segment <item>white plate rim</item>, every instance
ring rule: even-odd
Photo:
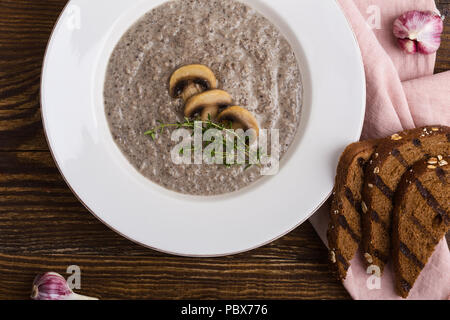
[[[52,155],[59,170],[63,178],[74,194],[85,207],[96,217],[111,229],[128,239],[145,247],[153,249],[162,252],[174,255],[196,257],[212,257],[232,255],[251,250],[267,244],[285,235],[295,229],[309,218],[316,210],[320,208],[327,199],[331,193],[332,182],[328,181],[328,190],[320,200],[309,213],[303,215],[296,224],[267,240],[251,246],[242,245],[242,248],[215,253],[208,252],[204,253],[183,252],[178,250],[168,250],[145,242],[137,239],[129,234],[110,224],[103,216],[98,214],[85,202],[83,198],[72,185],[69,178],[65,176],[65,169],[60,166],[60,161],[58,161],[58,150],[54,150],[53,140],[49,132],[49,120],[47,119],[46,98],[48,93],[46,89],[46,79],[48,67],[50,63],[49,54],[56,36],[57,28],[61,23],[62,18],[69,7],[75,3],[86,2],[82,0],[70,0],[66,5],[59,18],[55,26],[46,49],[45,57],[42,70],[41,85],[41,95],[42,117],[45,135]],[[365,111],[365,98],[366,100],[364,67],[362,62],[362,58],[356,38],[349,24],[345,19],[344,15],[340,10],[339,6],[335,0],[326,0],[327,4],[335,7],[340,11],[341,19],[343,18],[348,32],[347,36],[351,36],[352,41],[346,43],[351,46],[355,58],[354,65],[359,73],[359,83],[358,92],[354,95],[359,98],[354,101],[360,105],[359,110],[352,110],[358,113],[358,121],[353,121],[353,132],[349,134],[347,138],[348,142],[353,142],[359,139],[364,119]],[[253,0],[265,6],[268,0]],[[311,0],[301,0],[305,3],[312,4]],[[142,1],[150,2],[153,0],[132,0],[137,2]],[[289,0],[284,0],[279,2],[285,4]],[[311,102],[311,109],[314,104]],[[346,38],[344,42],[350,39]],[[333,162],[337,163],[337,159]],[[252,0],[246,0],[251,2]]]

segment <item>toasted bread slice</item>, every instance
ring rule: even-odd
[[[327,234],[330,251],[330,258],[333,268],[336,273],[338,278],[342,280],[346,278],[347,271],[349,267],[350,261],[354,256],[361,242],[361,192],[364,179],[363,178],[365,165],[372,155],[375,149],[376,140],[354,143],[348,146],[343,153],[339,161],[332,200],[330,215],[330,221]]]
[[[362,223],[363,231],[363,249],[367,265],[377,265],[382,273],[390,255],[392,214],[394,194],[403,174],[417,162],[429,156],[439,154],[447,157],[450,153],[450,128],[441,126],[429,126],[427,127],[410,130],[395,134],[379,143],[370,161],[366,168],[365,175],[366,182],[363,187],[362,198],[362,204],[367,210],[363,215]]]
[[[437,244],[450,229],[450,164],[450,158],[439,155],[428,160],[423,160],[414,165],[402,178],[395,195],[395,206],[393,214],[393,220],[392,251],[395,275],[395,282],[397,291],[403,298],[407,297],[417,278],[431,256]]]

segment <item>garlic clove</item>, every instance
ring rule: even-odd
[[[418,47],[417,49],[417,44],[415,41],[408,39],[398,39],[399,46],[403,49],[403,51],[407,53],[408,54],[413,54],[417,53]]]
[[[34,279],[31,297],[34,300],[98,300],[97,298],[93,298],[81,295],[74,293],[68,285],[65,279],[60,274],[53,272],[47,272],[47,273],[39,275]]]
[[[418,52],[425,54],[430,54],[435,52],[439,49],[441,42],[441,36],[444,28],[443,19],[439,14],[429,11],[408,11],[395,20],[393,30],[394,35],[398,38],[398,42],[400,46],[405,52],[410,54]]]
[[[417,43],[418,48],[418,52],[425,54],[431,54],[436,52],[439,48],[441,44],[441,34],[443,30],[443,26],[441,30],[439,33],[425,32],[423,32],[419,35]],[[442,20],[439,18],[440,23],[442,24]]]

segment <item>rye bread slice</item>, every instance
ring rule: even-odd
[[[366,168],[365,175],[365,181],[362,193],[362,205],[364,209],[362,221],[363,235],[363,249],[367,265],[377,265],[382,273],[390,255],[392,214],[393,208],[394,194],[403,174],[417,162],[427,157],[438,154],[445,156],[450,155],[450,128],[442,126],[427,126],[427,127],[410,130],[395,134],[379,143],[373,155]]]
[[[351,260],[357,251],[361,241],[361,191],[363,183],[363,177],[365,165],[372,155],[375,149],[376,140],[354,143],[348,146],[343,153],[340,158],[338,166],[331,206],[330,217],[330,221],[327,234],[330,252],[330,260],[335,273],[340,280],[345,279]]]
[[[450,158],[439,155],[427,161],[421,160],[405,173],[397,189],[395,197],[395,205],[393,216],[392,254],[395,274],[395,283],[398,294],[406,299],[417,278],[431,256],[437,244],[450,229],[450,164]]]

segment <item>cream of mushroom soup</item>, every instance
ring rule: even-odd
[[[139,172],[152,181],[166,188],[180,193],[194,195],[218,195],[236,191],[249,185],[261,177],[260,169],[256,167],[214,165],[174,164],[171,159],[171,150],[178,143],[171,140],[171,132],[167,129],[154,140],[143,134],[148,130],[157,126],[158,122],[175,123],[184,119],[184,100],[172,98],[168,90],[169,79],[174,71],[181,66],[192,64],[201,64],[209,67],[217,77],[218,87],[232,95],[235,104],[244,107],[254,115],[262,129],[279,129],[280,155],[284,155],[294,140],[300,120],[302,101],[301,73],[293,50],[287,40],[273,24],[255,10],[241,2],[230,0],[175,0],[166,2],[147,13],[124,34],[111,55],[107,70],[104,89],[105,112],[113,138],[124,155]]]

